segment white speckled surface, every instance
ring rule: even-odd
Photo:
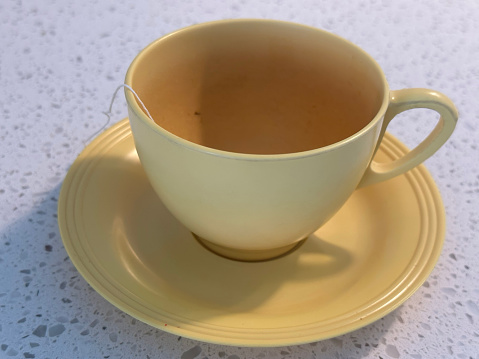
[[[175,0],[103,1],[7,0],[0,4],[0,358],[221,358],[228,359],[251,358],[479,358],[479,164],[479,3],[475,1],[345,1],[279,0],[197,1]],[[267,349],[216,346],[178,337],[152,328],[121,312],[93,291],[72,265],[63,247],[57,226],[57,200],[62,181],[68,169],[90,136],[102,127],[106,119],[102,112],[106,110],[115,87],[122,82],[128,65],[137,52],[153,40],[180,27],[203,21],[238,17],[257,17],[289,20],[322,28],[343,36],[367,50],[383,67],[392,89],[407,87],[429,87],[446,93],[456,104],[460,112],[460,124],[448,144],[426,163],[442,193],[447,215],[447,235],[442,255],[429,280],[402,306],[381,320],[364,328],[337,338],[306,345]],[[416,144],[429,130],[436,118],[425,110],[401,115],[390,130],[409,146]],[[115,103],[113,121],[126,117],[126,107],[122,98]]]

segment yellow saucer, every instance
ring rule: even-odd
[[[167,211],[151,188],[139,162],[127,120],[123,120],[102,134],[87,147],[73,164],[63,184],[59,202],[58,220],[64,245],[75,266],[96,291],[121,310],[153,326],[174,334],[207,342],[241,346],[281,346],[311,342],[335,336],[360,328],[382,317],[403,303],[426,279],[438,259],[444,238],[444,211],[440,196],[431,177],[423,165],[395,179],[356,191],[339,213],[295,251],[283,257],[267,262],[249,263],[234,261],[216,255],[206,249]],[[408,150],[391,135],[386,135],[377,156],[386,161],[400,156]]]

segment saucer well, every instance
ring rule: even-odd
[[[426,168],[422,166],[394,179],[356,191],[339,212],[326,224],[306,240],[303,245],[287,255],[271,261],[251,263],[229,260],[207,250],[167,210],[151,188],[138,159],[127,118],[98,136],[80,155],[69,170],[61,190],[58,212],[58,220],[63,243],[76,268],[94,289],[119,309],[152,326],[174,334],[206,342],[240,346],[282,346],[317,341],[350,332],[378,320],[399,306],[417,290],[430,274],[440,254],[445,232],[444,210],[439,192]],[[400,157],[409,150],[390,134],[386,134],[375,160],[390,161]]]

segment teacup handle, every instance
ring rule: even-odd
[[[390,104],[385,114],[378,142],[375,152],[376,152],[381,142],[388,125],[396,115],[404,111],[416,108],[425,108],[434,110],[440,114],[440,120],[428,137],[421,142],[418,146],[401,158],[389,163],[378,163],[373,160],[369,165],[358,187],[359,188],[387,180],[403,173],[419,165],[436,152],[446,141],[452,133],[456,125],[458,117],[457,109],[450,99],[441,93],[427,89],[418,88],[416,89],[405,89],[390,92]]]

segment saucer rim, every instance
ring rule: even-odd
[[[75,243],[73,239],[78,231],[74,214],[67,211],[67,204],[71,196],[77,197],[78,193],[72,194],[71,190],[76,186],[81,190],[81,183],[89,178],[88,171],[94,171],[95,166],[101,159],[101,155],[131,135],[128,119],[124,119],[101,134],[87,146],[70,168],[61,189],[58,207],[58,220],[61,236],[66,250],[76,268],[89,284],[108,301],[124,312],[156,328],[181,336],[216,344],[230,345],[270,347],[302,344],[330,338],[347,333],[365,326],[383,317],[404,303],[423,283],[431,273],[441,253],[445,235],[445,213],[440,193],[427,169],[422,165],[406,175],[409,185],[413,185],[413,177],[420,182],[414,191],[416,195],[428,197],[429,204],[435,212],[435,232],[433,236],[428,233],[424,245],[429,248],[424,261],[424,249],[409,262],[399,280],[393,283],[369,302],[357,308],[351,309],[345,315],[332,318],[328,321],[322,321],[318,332],[318,322],[296,326],[301,328],[301,335],[292,336],[294,325],[281,328],[268,328],[255,330],[263,337],[259,339],[252,339],[255,331],[248,328],[229,328],[206,323],[188,323],[185,319],[178,321],[177,314],[164,311],[158,312],[135,299],[135,294],[114,286],[115,280],[111,281],[108,275],[89,260],[88,255],[82,247],[82,243]],[[407,147],[388,133],[385,138],[392,141],[397,148],[393,150],[401,154],[407,151]],[[234,336],[219,336],[213,332],[234,334]],[[265,338],[264,329],[271,334],[269,338]],[[87,162],[80,163],[87,157]],[[329,326],[327,331],[322,327]],[[79,210],[77,202],[75,210]],[[424,218],[424,209],[421,214]],[[424,232],[423,225],[420,230]],[[94,152],[94,156],[89,155]]]

